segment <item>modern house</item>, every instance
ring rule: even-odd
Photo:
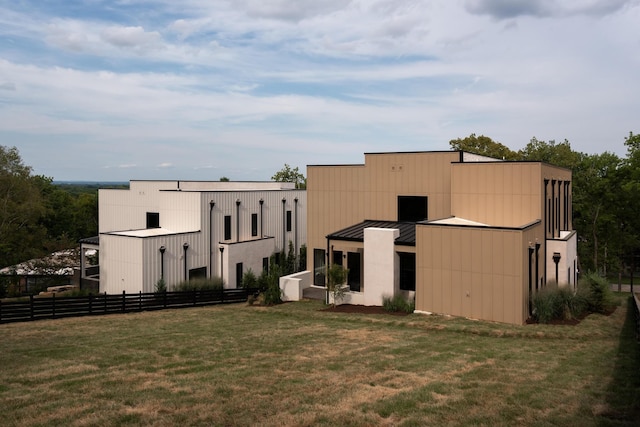
[[[313,165],[307,167],[308,227],[308,269],[313,272],[313,285],[326,286],[326,267],[337,263],[349,269],[348,282],[350,290],[344,298],[346,304],[382,305],[382,297],[402,294],[415,298],[417,312],[438,313],[517,324],[523,324],[531,314],[531,296],[552,281],[574,287],[577,280],[577,236],[572,229],[571,198],[571,171],[539,162],[508,162],[458,151],[440,152],[365,153],[365,163],[354,165]]]
[[[271,254],[289,250],[290,241],[297,255],[301,246],[306,244],[306,191],[294,189],[294,183],[266,182],[141,181],[133,180],[127,189],[99,189],[99,239],[86,239],[81,242],[82,248],[97,249],[99,253],[99,292],[114,293],[153,292],[160,278],[164,280],[169,289],[182,281],[202,277],[222,277],[226,288],[238,287],[244,273],[250,269],[257,275],[267,268]]]

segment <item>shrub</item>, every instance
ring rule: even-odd
[[[256,276],[251,269],[248,269],[244,274],[242,278],[241,284],[242,288],[257,288],[257,284],[258,280]]]
[[[275,265],[271,265],[269,272],[265,274],[265,284],[266,286],[262,294],[264,298],[264,304],[269,305],[279,304],[282,303],[282,293],[279,284],[281,269],[280,267],[274,264]]]
[[[580,293],[586,300],[589,312],[604,313],[613,306],[613,296],[610,289],[608,281],[604,278],[595,273],[588,273],[580,282],[578,288]]]
[[[571,288],[565,287],[560,288],[554,283],[549,283],[546,287],[535,294],[532,299],[533,311],[533,317],[540,323],[549,323],[550,321],[559,319],[566,320],[576,317],[580,315],[580,304],[574,302],[575,296]]]
[[[175,287],[175,291],[183,291],[206,290],[222,290],[224,284],[223,280],[219,277],[215,277],[209,278],[202,278],[185,281],[178,283]]]
[[[392,312],[400,312],[413,313],[415,309],[415,301],[413,298],[409,300],[405,299],[402,295],[397,294],[392,297],[387,296],[383,297],[383,306],[385,310]]]
[[[348,277],[348,269],[343,268],[340,264],[333,264],[328,270],[328,290],[332,294],[334,303],[332,304],[335,306],[338,300],[344,299],[345,289],[344,285]]]
[[[160,279],[159,279],[155,285],[155,293],[163,293],[167,291],[166,281],[162,278]]]

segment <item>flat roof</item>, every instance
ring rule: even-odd
[[[343,229],[330,234],[326,237],[331,240],[364,242],[364,229],[369,228],[383,228],[396,229],[400,230],[400,235],[395,241],[396,245],[415,246],[416,237],[415,230],[416,222],[410,222],[384,221],[372,220],[366,220],[362,222]]]

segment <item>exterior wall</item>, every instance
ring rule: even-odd
[[[561,257],[558,263],[558,278],[557,283],[561,286],[567,285],[573,288],[576,288],[577,274],[577,233],[562,233],[566,234],[563,238],[547,240],[547,249],[546,253],[547,259],[546,263],[547,267],[546,274],[549,281],[556,281],[556,265],[553,259],[554,253],[559,253]]]
[[[417,260],[416,311],[447,314],[472,318],[509,323],[522,324],[528,316],[525,303],[528,284],[527,273],[523,271],[524,261],[528,248],[521,230],[514,230],[468,227],[423,225],[417,227]]]
[[[428,196],[428,218],[433,219],[451,216],[451,164],[460,160],[460,152],[443,152],[396,153],[365,154],[365,165],[307,166],[307,177],[308,206],[307,213],[309,254],[315,249],[326,249],[326,236],[333,232],[368,219],[397,221],[397,195],[412,196]],[[313,259],[308,256],[308,269],[313,269]]]
[[[129,189],[100,189],[98,193],[99,215],[99,233],[123,230],[141,229],[146,227],[146,212],[158,212],[160,205],[160,189],[176,189],[178,184],[174,181],[131,181]]]
[[[114,235],[106,235],[101,238],[99,256],[100,260],[100,291],[110,294],[120,293],[124,291],[131,293],[142,291],[142,286],[144,274],[143,272],[142,249],[142,239],[138,239]]]
[[[311,287],[312,281],[312,274],[309,270],[292,274],[293,275],[284,276],[279,279],[279,286],[283,295],[282,297],[283,301],[298,301],[303,299],[303,293],[304,289]]]
[[[491,163],[461,163],[452,165],[452,211],[455,216],[490,225],[498,225],[508,227],[518,227],[529,223],[542,217],[542,187],[541,168],[539,163],[489,162]]]
[[[369,305],[382,306],[384,296],[390,297],[394,295],[395,291],[398,287],[399,269],[399,264],[395,250],[395,240],[401,233],[396,229],[368,228],[364,230],[364,276],[367,277],[366,286],[363,283],[363,289],[365,296],[365,305]]]
[[[263,239],[227,244],[221,244],[220,247],[224,248],[222,255],[218,254],[222,259],[224,266],[224,270],[221,276],[223,279],[225,288],[235,288],[238,278],[236,274],[236,266],[239,262],[243,264],[243,274],[251,269],[258,277],[262,271],[263,267],[262,261],[264,257],[269,258],[275,250],[274,238],[265,238]]]

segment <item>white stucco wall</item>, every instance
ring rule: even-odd
[[[224,281],[224,288],[236,288],[237,279],[236,272],[236,267],[237,263],[243,263],[243,273],[244,275],[250,268],[257,277],[261,274],[263,265],[263,258],[267,258],[271,256],[275,250],[275,239],[268,236],[268,238],[229,244],[220,244],[219,247],[225,248],[222,254],[223,268],[222,277]],[[218,250],[218,256],[220,256],[219,248]]]
[[[558,285],[565,285],[569,284],[571,287],[575,287],[575,283],[577,259],[577,232],[564,232],[562,239],[547,240],[547,248],[546,273],[547,281],[555,281],[556,267],[553,257],[554,252],[560,253],[561,257],[558,266]]]
[[[364,231],[364,275],[365,279],[364,288],[364,305],[370,305],[381,306],[383,301],[383,296],[394,296],[394,290],[398,287],[397,282],[399,278],[399,263],[396,258],[394,242],[401,232],[397,229],[379,228],[366,228]]]
[[[300,301],[303,297],[303,290],[310,287],[312,283],[312,275],[310,271],[304,271],[281,277],[279,281],[279,285],[282,292],[282,297],[283,301]]]

